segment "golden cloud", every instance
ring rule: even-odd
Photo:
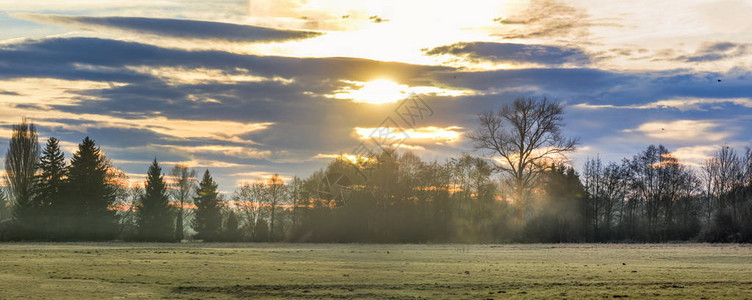
[[[432,143],[439,144],[456,142],[460,139],[462,127],[456,126],[441,127],[431,126],[426,127],[421,127],[402,131],[399,129],[389,129],[391,134],[387,139],[394,139],[406,137],[405,141],[420,143]],[[356,135],[361,139],[370,139],[375,131],[380,128],[366,128],[356,127],[355,130]]]
[[[678,120],[676,121],[660,121],[644,123],[637,128],[624,130],[624,132],[639,132],[644,134],[649,137],[661,140],[694,142],[699,141],[719,141],[727,138],[732,135],[730,132],[716,131],[715,129],[720,126],[713,121],[709,120]]]

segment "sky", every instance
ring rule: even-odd
[[[517,0],[475,1],[345,0],[151,1],[47,0],[29,1],[1,0],[0,5],[0,151],[5,154],[12,126],[25,117],[37,124],[42,143],[50,136],[59,138],[68,158],[85,136],[90,136],[133,183],[143,182],[149,163],[156,157],[166,172],[177,163],[185,163],[201,172],[208,168],[225,193],[244,183],[279,173],[283,178],[306,177],[338,155],[354,156],[385,125],[402,135],[394,144],[427,160],[444,160],[464,152],[477,154],[466,136],[477,127],[477,114],[501,108],[518,97],[546,97],[565,104],[565,135],[580,138],[579,150],[571,155],[573,165],[580,166],[587,157],[600,156],[605,162],[630,157],[652,144],[663,144],[689,165],[697,166],[724,144],[741,150],[751,142],[752,105],[752,0],[722,1],[677,0],[657,1],[597,1]],[[414,109],[412,118],[404,114],[406,106]]]

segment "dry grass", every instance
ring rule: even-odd
[[[750,298],[752,294],[752,247],[741,245],[668,244],[660,245],[417,245],[301,244],[149,244],[127,243],[77,243],[73,244],[0,244],[0,298],[117,298],[122,297],[199,298],[268,297],[291,298],[507,298],[624,298]]]

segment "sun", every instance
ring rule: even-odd
[[[354,102],[361,103],[382,104],[389,103],[395,103],[409,96],[409,87],[406,85],[402,85],[386,79],[378,79],[376,80],[354,84],[357,88],[347,88],[339,90],[331,97],[341,99],[350,99]]]

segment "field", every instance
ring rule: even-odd
[[[669,244],[665,245],[540,245],[386,245],[328,244],[199,244],[77,243],[73,244],[0,244],[0,298],[232,298],[236,297],[299,298],[528,298],[657,298],[666,297],[690,299],[752,298],[752,247],[744,245]]]

